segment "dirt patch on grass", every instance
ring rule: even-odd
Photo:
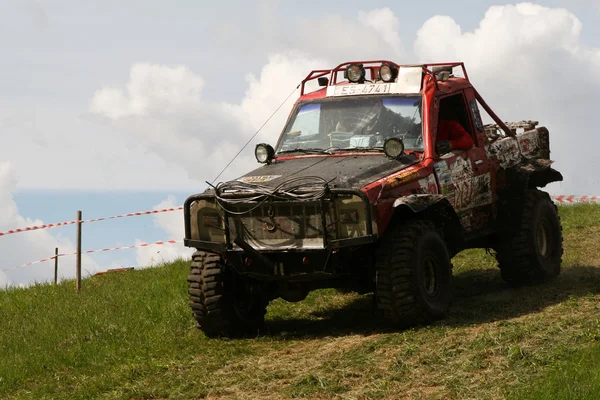
[[[511,290],[501,280],[497,271],[465,266],[463,275],[464,292],[458,294],[452,315],[447,319],[436,324],[391,333],[384,331],[374,334],[350,334],[334,337],[323,334],[318,337],[295,335],[293,340],[282,342],[277,336],[271,339],[278,347],[270,350],[271,343],[258,343],[260,355],[227,366],[218,371],[219,386],[225,384],[232,399],[284,398],[395,399],[399,398],[414,399],[502,399],[512,388],[523,384],[578,348],[597,339],[600,328],[597,316],[600,299],[600,269],[591,262],[600,259],[600,249],[590,244],[600,242],[600,228],[585,229],[587,237],[581,240],[570,235],[565,236],[565,246],[580,249],[573,252],[576,263],[565,263],[561,276],[555,281],[545,285]],[[318,312],[344,313],[353,296],[322,296]],[[469,284],[486,282],[469,293]],[[342,320],[351,319],[355,309]],[[363,302],[363,313],[369,305]]]
[[[279,398],[274,395],[283,389],[301,382],[303,378],[310,377],[312,372],[324,370],[324,366],[329,360],[341,357],[367,342],[377,340],[377,336],[367,337],[360,335],[353,335],[345,337],[335,337],[306,340],[296,340],[287,342],[283,348],[271,349],[272,343],[261,343],[256,345],[261,355],[255,357],[251,357],[238,362],[233,361],[214,373],[212,378],[221,386],[226,386],[230,394],[235,394],[235,398],[253,399],[258,398],[264,399],[266,394],[269,393],[269,398]],[[319,383],[318,375],[314,375],[314,386],[326,385],[323,381]],[[304,379],[306,384],[310,384],[310,379]],[[284,396],[281,392],[278,396]]]

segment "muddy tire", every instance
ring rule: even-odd
[[[407,326],[423,323],[428,323],[444,318],[450,308],[453,294],[452,281],[452,266],[446,244],[431,222],[414,220],[394,224],[387,231],[376,254],[376,299],[378,308],[386,319],[399,326]]]
[[[202,251],[198,251],[193,254],[190,274],[187,279],[189,283],[189,304],[197,323],[197,327],[209,337],[228,336],[256,336],[263,327],[266,308],[268,302],[259,297],[247,294],[240,280],[230,273],[228,274],[223,267],[221,257],[217,254]]]
[[[539,190],[529,190],[524,194],[522,210],[515,222],[517,229],[513,232],[496,247],[496,257],[502,278],[511,286],[516,287],[526,285],[537,284],[554,279],[560,274],[563,251],[563,245],[562,228],[556,205],[551,200],[547,193]]]

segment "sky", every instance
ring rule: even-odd
[[[0,131],[4,145],[0,147],[0,231],[73,218],[79,208],[87,219],[182,204],[186,197],[205,188],[288,95],[292,96],[219,180],[232,179],[257,165],[252,153],[254,143],[275,141],[298,93],[294,87],[313,69],[327,68],[355,59],[388,59],[401,63],[464,61],[473,84],[501,118],[507,121],[534,119],[550,130],[552,156],[566,180],[547,187],[554,194],[599,195],[596,123],[595,97],[600,85],[600,2],[580,0],[559,0],[530,3],[489,2],[480,0],[415,2],[357,1],[332,2],[268,0],[249,2],[146,1],[0,0]],[[110,247],[183,237],[182,214],[173,213],[85,224],[84,249]],[[74,229],[67,227],[0,237],[6,269],[52,255],[55,247],[73,251]],[[143,266],[191,252],[177,245],[88,255],[83,266],[90,273],[120,266]],[[0,285],[23,285],[52,278],[53,267],[48,263],[0,272]],[[73,256],[59,260],[65,278],[73,276]]]

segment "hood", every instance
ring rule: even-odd
[[[360,189],[368,184],[407,167],[418,162],[417,158],[413,156],[403,157],[399,160],[392,160],[382,155],[365,156],[361,155],[352,155],[348,156],[331,156],[275,160],[271,165],[265,165],[250,172],[237,179],[238,181],[251,182],[270,187],[275,187],[282,183],[290,178],[312,176],[317,176],[330,182],[329,187],[345,189]]]

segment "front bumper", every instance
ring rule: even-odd
[[[294,252],[325,252],[346,247],[367,244],[375,241],[377,229],[372,207],[366,195],[358,190],[330,189],[329,193],[318,201],[271,201],[260,204],[249,202],[233,206],[227,205],[227,211],[219,206],[211,193],[193,195],[186,199],[184,206],[185,235],[184,242],[185,246],[219,253],[244,252],[245,250],[236,243],[240,239],[261,253]],[[202,227],[192,225],[199,224],[201,218],[200,214],[193,216],[193,206],[196,201],[214,202],[222,235],[218,241],[198,237]],[[345,199],[354,199],[357,210],[344,204]],[[350,221],[356,214],[358,221]],[[236,212],[245,212],[240,216]]]

